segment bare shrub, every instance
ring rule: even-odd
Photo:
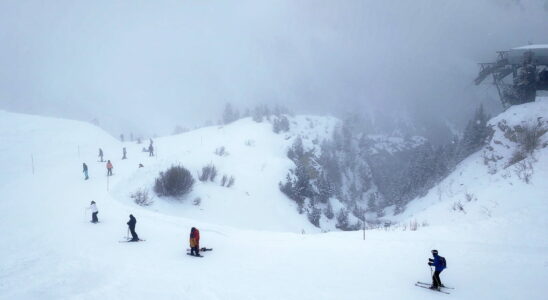
[[[224,187],[228,180],[228,179],[227,175],[223,175],[221,179],[221,181],[220,185]]]
[[[463,204],[459,201],[455,201],[457,202],[454,202],[453,206],[453,210],[455,211],[462,212],[466,214],[466,212],[465,212]]]
[[[532,176],[533,174],[533,167],[531,161],[527,160],[523,160],[516,164],[515,163],[514,171],[517,176],[526,183],[529,184]]]
[[[148,189],[144,188],[140,188],[130,195],[130,199],[131,197],[135,203],[141,206],[150,206],[153,202],[153,198],[149,196],[149,192]]]
[[[544,127],[541,121],[539,120],[536,125],[529,124],[522,127],[520,131],[517,131],[517,139],[523,151],[529,154],[533,153],[535,149],[540,146],[540,139],[548,130],[548,129]]]
[[[175,165],[177,166],[172,166],[164,172],[160,172],[159,176],[160,177],[156,178],[154,189],[155,193],[161,196],[169,196],[178,198],[183,196],[191,191],[194,183],[194,179],[191,174],[187,169],[180,165]]]
[[[255,141],[250,139],[248,140],[246,140],[245,143],[246,146],[253,147],[255,146]]]
[[[527,157],[525,152],[522,150],[516,150],[512,155],[506,167],[512,166],[513,165],[523,160]]]
[[[230,178],[228,180],[226,187],[229,188],[233,186],[235,182],[235,180],[234,176],[230,176]]]
[[[412,220],[411,222],[410,220],[409,227],[410,231],[415,231],[417,230],[419,226],[417,221],[416,220]]]
[[[205,165],[207,166],[202,167],[202,172],[198,174],[198,179],[203,182],[207,181],[211,181],[214,182],[217,175],[217,171],[216,167],[212,164]]]
[[[466,192],[465,194],[465,198],[467,202],[476,201],[477,201],[477,199],[474,194]]]
[[[201,204],[201,199],[202,198],[198,197],[194,199],[193,204],[193,205],[198,206]]]
[[[216,148],[214,153],[217,155],[222,157],[223,156],[227,156],[229,153],[225,150],[227,149],[224,146]]]

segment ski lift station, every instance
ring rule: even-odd
[[[548,90],[548,44],[540,45],[530,45],[519,47],[504,51],[498,51],[496,62],[480,63],[480,71],[474,82],[478,85],[491,75],[493,82],[497,88],[500,99],[504,108],[508,108],[509,106],[534,101],[538,91]]]

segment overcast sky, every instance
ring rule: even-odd
[[[0,3],[0,109],[86,120],[98,118],[103,126],[112,133],[126,131],[166,134],[177,124],[191,126],[218,119],[224,103],[230,102],[239,107],[251,106],[256,103],[282,103],[297,112],[338,114],[345,111],[398,107],[402,103],[420,108],[428,113],[452,117],[473,110],[479,100],[494,107],[499,103],[487,86],[475,87],[472,82],[477,73],[477,62],[493,60],[496,51],[531,43],[548,43],[548,0],[511,0],[319,1],[290,0],[250,1],[182,1],[44,1],[4,0]]]

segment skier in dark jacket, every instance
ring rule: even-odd
[[[433,259],[429,259],[428,265],[430,266],[434,266],[435,268],[432,278],[432,284],[431,289],[439,289],[439,287],[444,287],[439,276],[442,271],[446,268],[446,265],[445,258],[438,255],[438,251],[436,250],[432,250]]]
[[[200,256],[199,251],[199,243],[200,237],[199,230],[192,226],[190,234],[190,239],[189,239],[191,251],[190,255],[199,256]]]
[[[154,156],[154,148],[152,144],[152,142],[149,146],[148,150],[149,154],[149,156]]]
[[[123,155],[122,159],[127,159],[127,154],[126,147],[123,147]]]
[[[136,221],[135,217],[131,214],[129,215],[130,219],[127,223],[127,224],[129,227],[130,233],[131,231],[132,239],[129,241],[139,241],[139,238],[136,232],[135,231]]]
[[[98,155],[100,158],[100,162],[101,162],[105,161],[103,159],[103,151],[100,147],[99,149],[99,155]]]
[[[83,172],[85,176],[85,180],[88,180],[89,179],[88,172],[88,167],[84,162],[83,165]]]

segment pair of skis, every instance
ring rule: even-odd
[[[187,249],[187,253],[186,254],[190,256],[199,257],[205,257],[202,255],[195,255],[191,254],[191,249]],[[210,248],[207,248],[203,247],[199,249],[201,253],[202,252],[211,251],[214,249]]]
[[[120,240],[119,243],[124,243],[128,242],[126,243],[135,242],[142,242],[147,240],[141,239],[140,239],[136,241],[135,241],[131,239],[127,239],[125,240]]]
[[[446,287],[448,286],[439,287],[436,289],[430,289],[431,283],[421,282],[419,281],[415,283],[415,286],[423,288],[442,293],[447,294],[451,294],[445,289],[451,289],[449,290],[455,289],[452,287]]]

